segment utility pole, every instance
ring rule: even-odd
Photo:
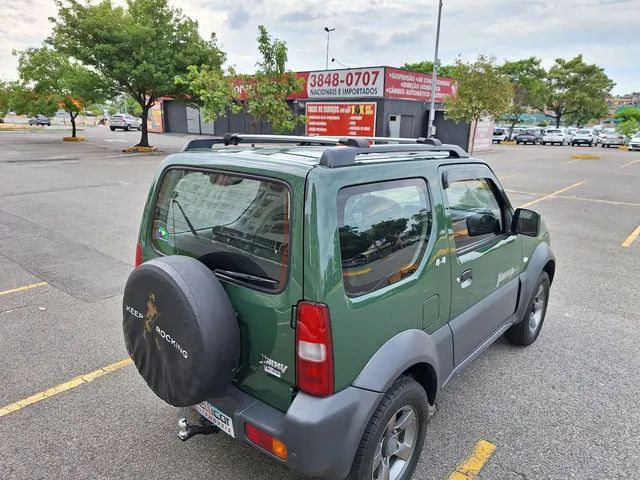
[[[434,129],[435,111],[435,105],[436,87],[439,61],[438,57],[441,21],[441,17],[443,4],[443,0],[439,0],[438,13],[436,37],[432,76],[431,101],[429,115],[428,132],[426,137],[431,137],[435,135]]]
[[[326,51],[326,55],[325,70],[328,70],[329,62],[329,49],[330,33],[336,30],[335,29],[335,28],[324,27],[324,29],[327,33]]]

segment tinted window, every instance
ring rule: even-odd
[[[341,189],[338,195],[338,219],[343,278],[346,293],[350,296],[358,296],[390,285],[410,276],[416,271],[424,254],[431,230],[432,220],[431,206],[425,181],[421,179],[407,179],[394,181],[348,187]]]
[[[456,249],[462,250],[495,237],[504,233],[504,221],[501,208],[493,190],[489,179],[471,179],[452,182],[446,190],[448,205],[448,211],[451,219]]]
[[[213,270],[219,269],[265,278],[263,282],[250,281],[251,285],[271,290],[280,290],[286,281],[289,237],[289,190],[282,184],[271,180],[249,178],[234,174],[173,169],[165,174],[159,191],[152,228],[152,243],[159,253],[188,255],[198,259]]]
[[[592,132],[589,130],[579,130],[575,133],[580,134],[589,134]]]

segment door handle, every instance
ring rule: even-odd
[[[459,278],[461,288],[466,288],[470,286],[472,284],[473,278],[472,269],[471,271],[470,269],[465,271],[461,274],[460,279]]]

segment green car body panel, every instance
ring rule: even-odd
[[[295,311],[297,303],[303,299],[328,305],[331,318],[335,391],[339,391],[353,384],[368,363],[384,344],[397,335],[408,330],[421,330],[430,335],[449,328],[449,322],[507,282],[514,281],[525,269],[540,243],[548,243],[548,232],[542,227],[538,236],[508,235],[480,250],[458,255],[447,210],[447,200],[442,187],[442,171],[460,164],[487,167],[485,163],[474,159],[428,158],[408,161],[384,162],[346,168],[328,168],[317,165],[322,149],[296,147],[262,150],[187,152],[167,157],[160,166],[150,190],[140,229],[139,240],[144,261],[160,255],[150,242],[155,202],[163,175],[168,169],[179,168],[229,172],[279,180],[286,183],[290,191],[289,232],[290,236],[288,278],[285,288],[279,293],[270,293],[228,282],[222,282],[237,313],[242,339],[241,367],[236,374],[234,384],[243,391],[283,412],[287,411],[296,394],[295,362]],[[423,179],[427,187],[432,213],[432,227],[424,255],[413,273],[390,285],[356,297],[346,296],[343,282],[338,225],[338,193],[341,188],[397,179]],[[279,378],[266,373],[261,362],[266,357],[288,367]],[[474,272],[474,285],[466,291],[459,289],[458,280],[463,272],[472,267]],[[448,373],[455,370],[456,359],[452,356],[440,360]],[[440,386],[446,382],[446,377],[438,380]]]

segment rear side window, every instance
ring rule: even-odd
[[[416,271],[424,255],[432,227],[432,213],[426,182],[422,179],[404,179],[400,180],[347,187],[340,190],[338,194],[338,219],[340,247],[344,288],[348,296],[359,296],[385,287],[410,276]]]
[[[483,178],[453,181],[445,191],[448,203],[448,212],[451,219],[455,244],[458,251],[469,249],[478,244],[483,243],[505,233],[504,222],[501,206],[492,188],[491,180]]]
[[[153,246],[158,252],[168,255],[175,254],[186,255],[196,258],[221,275],[226,271],[225,279],[269,291],[278,291],[283,288],[287,277],[289,242],[289,190],[285,185],[274,180],[251,178],[236,174],[178,169],[171,169],[164,175],[155,207],[151,236]]]

